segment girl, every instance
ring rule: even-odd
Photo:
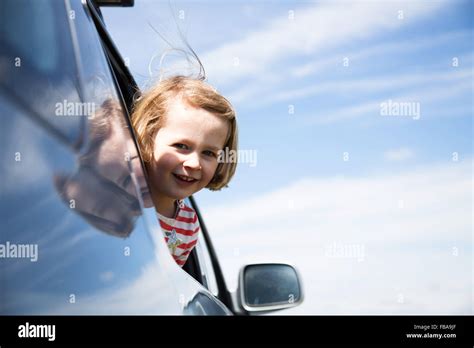
[[[230,163],[218,161],[220,151],[237,149],[237,128],[235,112],[231,104],[213,88],[201,80],[180,76],[175,76],[159,82],[156,86],[142,95],[135,105],[132,117],[132,124],[136,132],[139,144],[148,174],[152,201],[146,202],[147,206],[155,205],[159,221],[171,253],[178,265],[183,266],[197,241],[197,235],[200,228],[196,213],[192,208],[184,204],[183,199],[205,188],[216,191],[226,186],[236,171],[236,162]]]

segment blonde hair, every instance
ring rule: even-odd
[[[181,76],[175,76],[161,81],[155,86],[141,95],[141,96],[136,102],[132,114],[132,125],[136,133],[143,159],[145,163],[150,162],[153,157],[154,139],[157,132],[164,124],[167,113],[169,101],[178,96],[191,106],[205,110],[217,116],[225,118],[229,124],[229,133],[226,141],[224,145],[224,149],[237,151],[237,127],[235,111],[229,101],[221,95],[212,87],[203,81],[198,79]],[[211,190],[219,190],[227,185],[235,173],[237,162],[229,162],[219,163],[211,182],[205,187]]]

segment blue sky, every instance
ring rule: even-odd
[[[239,267],[249,262],[284,261],[294,263],[303,275],[307,297],[303,305],[286,313],[336,314],[348,313],[472,313],[472,212],[473,18],[473,1],[338,1],[334,2],[284,1],[153,1],[137,0],[134,8],[102,9],[112,35],[140,85],[146,88],[159,76],[161,68],[172,72],[189,71],[189,66],[181,59],[167,56],[160,67],[159,60],[169,46],[155,33],[150,24],[178,48],[184,47],[177,33],[177,25],[203,62],[209,81],[234,104],[238,114],[240,149],[257,151],[257,165],[241,163],[229,188],[218,192],[203,191],[196,195],[217,248],[230,286],[235,287]],[[383,116],[380,105],[389,101],[408,104],[414,108],[399,115]],[[354,245],[365,251],[361,262],[349,252]],[[333,252],[332,245],[345,251],[339,256]]]

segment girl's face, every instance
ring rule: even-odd
[[[218,166],[218,151],[223,149],[229,129],[227,120],[202,109],[193,107],[185,103],[179,98],[174,98],[170,103],[163,126],[157,131],[154,141],[154,149],[152,161],[148,165],[151,182],[152,197],[158,211],[162,214],[169,212],[176,199],[183,199],[197,192],[208,185],[212,179]]]

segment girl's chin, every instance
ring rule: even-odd
[[[200,191],[202,188],[196,186],[192,187],[183,187],[170,182],[170,186],[168,186],[166,191],[161,191],[161,194],[156,195],[155,200],[183,200],[188,197]],[[155,205],[153,201],[150,196],[150,199],[146,201],[144,200],[145,207],[149,207]]]

